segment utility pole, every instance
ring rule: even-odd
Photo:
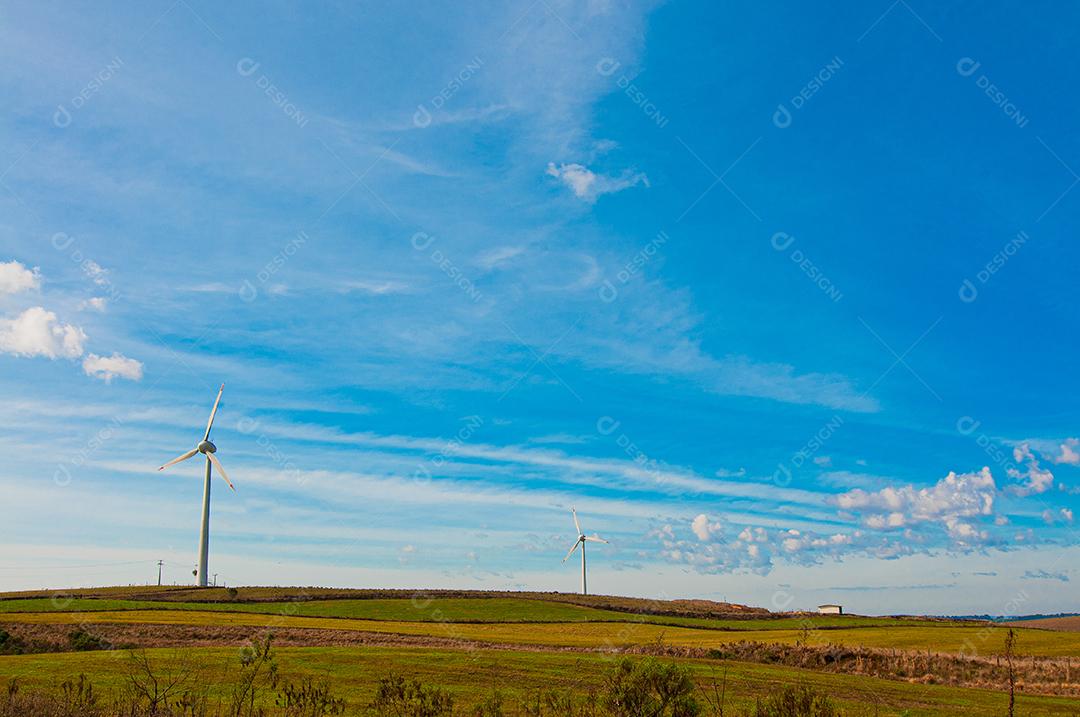
[[[161,587],[162,581],[162,569],[163,561],[160,559],[157,563],[159,569],[158,574],[158,578],[157,585]]]

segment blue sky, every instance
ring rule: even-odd
[[[576,590],[577,568],[559,562],[574,538],[569,507],[612,544],[591,551],[590,586],[601,593],[719,598],[783,609],[840,601],[855,613],[1072,611],[1080,455],[1075,406],[1075,225],[1080,144],[1075,136],[1075,10],[1052,4],[866,2],[823,13],[796,3],[490,2],[464,10],[457,4],[228,4],[182,1],[78,9],[53,3],[17,3],[0,10],[0,89],[0,374],[4,398],[0,589],[146,581],[163,558],[167,582],[188,580],[195,558],[202,475],[193,462],[159,475],[153,468],[195,443],[219,382],[227,383],[214,437],[239,492],[215,484],[210,568],[228,583]]]

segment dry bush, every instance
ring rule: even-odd
[[[263,639],[253,638],[241,652],[240,667],[236,674],[233,686],[229,713],[230,717],[260,717],[264,712],[256,706],[260,690],[275,687],[278,679],[278,666],[274,660],[271,646],[273,638],[269,634]]]
[[[375,698],[371,706],[379,717],[450,717],[453,713],[453,699],[449,692],[436,687],[427,686],[415,679],[409,680],[397,675],[391,674],[379,681]]]
[[[0,700],[0,717],[85,717],[105,717],[105,713],[99,703],[92,685],[83,674],[76,679],[63,682],[60,686],[59,694],[45,694],[38,692],[26,692],[22,690],[17,680],[13,678],[9,683],[5,694]]]
[[[581,694],[576,694],[570,691],[546,690],[540,690],[522,700],[519,706],[519,713],[525,717],[602,717],[596,692],[591,690]]]
[[[764,699],[758,698],[754,710],[749,714],[753,717],[839,717],[839,713],[828,697],[806,686],[798,687],[787,686],[778,693]]]
[[[275,704],[283,708],[282,713],[283,717],[321,717],[342,714],[345,708],[345,701],[332,696],[329,682],[325,680],[317,682],[308,677],[297,684],[286,683],[278,694]]]
[[[1080,686],[1071,680],[1075,677],[1071,659],[1058,658],[1012,657],[1012,668],[1008,664],[1008,660],[1001,655],[967,656],[939,653],[844,646],[828,644],[816,646],[740,641],[700,653],[709,658],[780,665],[820,671],[858,674],[911,682],[1002,690],[1009,690],[1011,668],[1017,690],[1033,694],[1080,695]]]

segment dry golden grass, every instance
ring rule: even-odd
[[[791,629],[733,631],[665,626],[643,622],[599,623],[545,623],[541,624],[421,622],[308,617],[246,613],[160,610],[130,610],[81,613],[22,613],[0,614],[0,626],[5,622],[79,625],[103,623],[131,624],[148,623],[175,625],[237,625],[268,629],[287,627],[358,631],[374,633],[440,637],[487,643],[617,649],[661,641],[669,645],[707,649],[741,641],[793,644],[804,641],[811,645],[833,644],[846,646],[988,655],[1003,652],[1005,631],[999,626],[854,627],[842,630],[803,630]],[[1019,649],[1025,655],[1062,657],[1080,655],[1080,634],[1020,628]]]

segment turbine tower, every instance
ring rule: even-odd
[[[212,409],[203,439],[199,442],[195,448],[162,465],[159,471],[190,458],[199,453],[205,454],[206,460],[199,551],[199,561],[197,571],[197,582],[200,587],[206,587],[208,582],[209,521],[212,467],[216,470],[235,493],[235,488],[229,479],[219,459],[215,456],[216,446],[209,439],[213,423],[225,385],[222,383]]]
[[[597,535],[587,536],[582,532],[575,508],[571,508],[574,522],[578,537],[573,546],[563,560],[564,564],[580,545],[581,551],[581,593],[587,596],[586,562],[585,547],[585,542],[598,542],[607,544],[608,542]]]

